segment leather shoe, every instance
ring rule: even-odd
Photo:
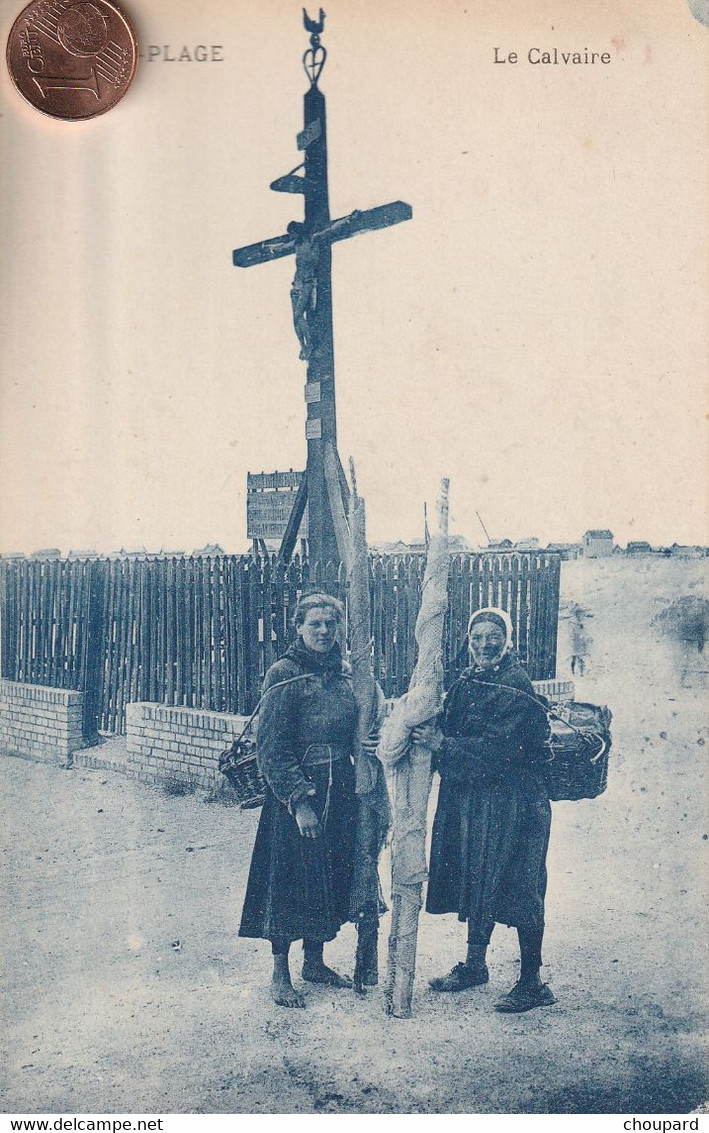
[[[557,1002],[551,990],[547,985],[540,982],[524,982],[520,980],[514,986],[511,991],[495,1003],[495,1010],[504,1013],[521,1013],[539,1007],[552,1005]]]
[[[458,992],[486,984],[490,978],[486,964],[470,967],[464,963],[460,962],[447,975],[429,980],[429,986],[436,992]]]

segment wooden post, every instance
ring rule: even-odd
[[[104,618],[104,602],[108,563],[106,560],[95,559],[87,564],[88,582],[88,595],[86,615],[86,635],[81,682],[81,690],[84,694],[83,715],[83,739],[88,747],[98,741],[101,718],[104,664],[106,644],[106,628]]]

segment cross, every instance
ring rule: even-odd
[[[308,531],[310,560],[323,565],[330,561],[338,564],[344,557],[337,538],[338,513],[347,490],[337,450],[332,311],[331,244],[365,232],[387,227],[412,218],[411,205],[398,201],[331,220],[329,208],[325,98],[317,85],[327,54],[320,41],[325,15],[321,8],[317,22],[303,12],[305,29],[310,33],[310,45],[303,57],[303,64],[311,85],[304,96],[304,128],[297,138],[298,149],[305,155],[302,163],[270,185],[271,190],[304,196],[304,221],[289,223],[287,233],[233,251],[233,264],[239,267],[249,267],[293,254],[296,268],[291,294],[294,324],[300,347],[300,358],[307,362],[306,403],[307,464],[278,555],[286,561],[290,560],[307,501],[309,512]]]

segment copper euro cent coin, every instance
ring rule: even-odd
[[[85,120],[104,113],[116,105],[126,92],[135,74],[138,55],[136,37],[125,15],[109,0],[34,0],[17,17],[10,33],[7,46],[7,63],[15,86],[24,98],[43,113],[64,120]]]

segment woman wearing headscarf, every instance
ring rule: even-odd
[[[496,922],[517,927],[521,957],[520,978],[510,992],[495,1004],[497,1011],[518,1012],[555,1003],[553,993],[540,979],[546,881],[546,859],[552,814],[542,772],[548,725],[545,711],[534,694],[530,680],[512,654],[512,625],[507,611],[491,607],[475,611],[468,625],[470,664],[448,692],[438,725],[427,724],[413,732],[414,742],[428,742],[436,752],[433,763],[442,778],[433,829],[426,910],[434,914],[454,912],[468,925],[467,957],[449,973],[429,982],[439,992],[454,992],[488,983],[486,951]]]
[[[303,979],[309,982],[349,988],[352,982],[323,963],[323,942],[331,941],[348,918],[354,858],[357,812],[353,758],[357,724],[357,709],[350,676],[344,665],[337,637],[343,614],[342,603],[326,593],[314,592],[300,598],[294,614],[295,641],[265,675],[258,728],[257,761],[266,782],[266,794],[255,841],[239,935],[271,941],[273,958],[272,997],[281,1006],[304,1007],[304,998],[293,986],[289,966],[290,943],[302,939],[304,948]]]

